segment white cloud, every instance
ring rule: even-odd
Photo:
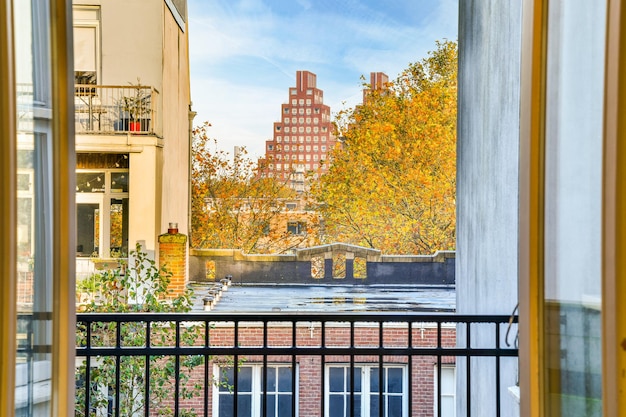
[[[381,6],[379,0],[299,0],[292,2],[277,0],[189,0],[191,77],[194,108],[198,113],[196,124],[208,119],[213,125],[209,134],[218,140],[223,149],[232,152],[232,146],[245,145],[252,156],[263,155],[265,141],[271,137],[273,124],[280,116],[280,104],[287,99],[287,89],[295,84],[295,70],[310,70],[318,75],[318,87],[324,90],[326,103],[335,112],[346,106],[350,108],[361,101],[361,74],[367,77],[370,71],[384,71],[393,79],[410,63],[425,57],[439,39],[456,39],[458,0],[440,0],[433,2],[397,0]]]

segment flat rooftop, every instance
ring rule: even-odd
[[[256,312],[260,313],[273,312],[397,312],[454,313],[456,306],[455,286],[427,286],[417,287],[413,285],[319,285],[291,284],[232,284],[224,291],[211,311],[216,313],[235,312]],[[203,298],[207,296],[212,283],[192,283],[195,292],[193,311],[204,311]]]

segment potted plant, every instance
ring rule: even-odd
[[[146,94],[146,88],[142,86],[139,79],[137,79],[137,84],[131,84],[131,89],[132,95],[126,95],[122,97],[121,104],[123,124],[124,130],[135,131],[147,131],[150,111],[151,99],[150,94]]]

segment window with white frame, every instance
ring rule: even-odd
[[[354,394],[355,416],[379,416],[381,393],[381,379],[378,364],[360,364],[354,366],[354,385],[353,390]],[[326,409],[324,415],[328,417],[346,417],[351,415],[351,401],[350,397],[351,389],[350,366],[341,364],[327,365],[327,371],[325,377],[325,405]],[[403,417],[408,415],[408,388],[406,365],[383,365],[382,384],[382,399],[383,417]]]
[[[297,393],[297,386],[293,390],[292,365],[282,365],[276,364],[267,366],[267,377],[266,416],[271,417],[293,417],[297,414],[292,408],[293,392]],[[263,365],[247,364],[239,368],[237,379],[237,417],[259,417],[263,415],[262,409],[263,383]],[[216,367],[216,375],[219,375],[219,383],[215,384],[213,400],[213,417],[230,417],[234,415],[234,385],[235,377],[233,368],[224,368]],[[297,409],[297,395],[296,397],[296,411]],[[295,379],[297,385],[297,374]]]
[[[442,365],[441,370],[441,417],[456,417],[456,369],[455,365]],[[435,365],[434,392],[434,415],[438,415],[438,398],[439,394],[437,381],[438,367]]]
[[[126,257],[128,253],[129,209],[129,170],[125,168],[101,168],[97,169],[76,169],[76,207],[77,245],[76,256],[81,257],[98,257],[102,258],[121,257]],[[119,155],[121,161],[127,161],[128,155]],[[118,161],[117,165],[121,165]]]
[[[98,75],[100,71],[100,6],[73,6],[74,61],[75,79],[76,84],[96,84],[100,78]]]

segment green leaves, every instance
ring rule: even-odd
[[[165,267],[159,268],[138,243],[129,261],[120,260],[119,267],[96,274],[84,286],[94,291],[97,295],[86,308],[89,312],[186,312],[191,310],[191,290],[187,291],[180,296],[172,297],[168,288],[171,275]],[[181,398],[192,398],[202,390],[190,378],[195,368],[204,364],[204,356],[192,356],[181,358],[180,372],[176,375],[173,356],[154,356],[148,357],[126,356],[119,359],[120,405],[121,415],[142,415],[145,405],[145,385],[147,359],[150,367],[149,395],[151,408],[158,416],[174,414],[171,407],[164,406],[174,390],[176,377],[181,381]],[[91,359],[90,381],[86,382],[86,362],[77,367],[76,416],[83,415],[87,389],[90,390],[91,410],[105,411],[115,393],[116,379],[116,357],[104,356]],[[141,347],[147,345],[147,322],[109,323],[111,322],[91,323],[91,345],[98,347],[115,347],[119,325],[121,347]],[[158,323],[150,323],[150,345],[172,346],[175,338],[175,322]],[[203,336],[203,324],[188,324],[181,327],[181,345],[192,345]],[[85,346],[87,342],[87,326],[77,326],[77,346]],[[193,409],[186,409],[181,415],[194,416]]]
[[[165,266],[160,268],[156,265],[155,261],[149,258],[138,243],[135,250],[130,252],[129,260],[120,259],[118,267],[97,273],[87,278],[80,285],[94,294],[90,303],[85,306],[86,312],[185,312],[191,310],[191,290],[187,290],[181,295],[173,296],[168,289],[171,274]]]

